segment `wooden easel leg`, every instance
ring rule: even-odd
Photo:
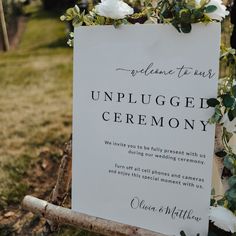
[[[49,202],[53,204],[58,206],[62,206],[65,201],[67,197],[71,187],[72,171],[72,136],[70,139],[65,145],[63,149],[63,154],[59,168],[58,173],[56,184],[53,190],[49,199]],[[47,221],[45,225],[44,232],[45,234],[56,231],[58,228],[58,224],[51,221]]]

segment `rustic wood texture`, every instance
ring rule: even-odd
[[[63,150],[63,154],[59,168],[58,172],[57,181],[55,186],[52,192],[50,197],[49,202],[58,206],[62,206],[64,202],[65,201],[71,186],[72,174],[72,138],[70,138],[70,139],[65,145]],[[48,220],[45,225],[44,232],[47,233],[53,232],[57,230],[59,226],[56,222]]]
[[[0,32],[2,32],[3,44],[4,50],[7,51],[9,50],[10,46],[9,47],[9,42],[7,30],[5,18],[4,13],[2,0],[0,0],[0,18],[1,28]]]
[[[147,230],[132,226],[119,223],[112,221],[99,218],[80,213],[75,212],[69,209],[54,205],[43,200],[30,196],[26,196],[23,200],[22,204],[23,208],[30,211],[41,215],[47,219],[58,224],[66,224],[74,226],[93,232],[107,236],[168,236],[162,234]]]
[[[215,194],[220,196],[224,195],[225,192],[228,187],[227,182],[227,181],[222,179],[221,176],[222,178],[223,167],[224,169],[223,159],[214,155],[213,162],[212,182],[212,188],[214,188],[215,192]],[[216,125],[215,138],[215,144],[214,153],[221,151],[225,148],[224,147],[222,140],[222,132],[223,134],[222,126],[220,125]]]
[[[54,204],[57,205],[61,206],[65,200],[66,197],[70,189],[72,176],[72,139],[70,139],[69,142],[66,143],[64,148],[63,151],[63,155],[58,172],[58,175],[56,184],[53,190],[49,201]]]

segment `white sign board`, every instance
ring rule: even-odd
[[[117,29],[112,26],[80,27],[75,29],[74,68],[73,163],[72,208],[76,211],[103,218],[148,229],[170,235],[178,235],[182,229],[190,236],[196,236],[196,232],[206,236],[208,229],[208,220],[211,186],[211,174],[214,140],[214,126],[207,123],[208,119],[214,112],[212,108],[207,108],[206,99],[217,96],[218,65],[220,42],[220,25],[215,23],[210,25],[200,24],[194,25],[191,34],[178,33],[172,25],[141,25],[123,26]]]

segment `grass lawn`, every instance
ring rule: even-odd
[[[7,203],[19,201],[18,197],[24,193],[28,187],[18,181],[29,165],[30,161],[38,156],[40,152],[46,149],[54,150],[68,139],[71,133],[72,93],[72,50],[66,46],[65,31],[65,25],[56,17],[42,11],[38,11],[39,5],[35,2],[29,9],[32,14],[29,20],[23,37],[17,50],[0,54],[0,121],[1,125],[0,136],[0,166],[3,171],[0,172],[0,209]]]
[[[0,134],[0,227],[0,235],[34,235],[41,230],[39,228],[44,222],[38,221],[38,217],[31,213],[20,211],[19,205],[24,195],[31,193],[39,197],[44,192],[43,198],[48,198],[56,180],[56,170],[58,166],[62,152],[62,146],[70,137],[71,133],[72,113],[72,62],[73,58],[72,54],[73,50],[66,45],[66,25],[59,20],[60,15],[46,12],[41,9],[40,1],[34,0],[31,5],[26,7],[25,11],[30,14],[25,30],[17,49],[6,53],[0,52],[0,121],[1,125]],[[62,227],[59,232],[53,235],[95,236],[95,234],[68,227]],[[54,173],[47,173],[47,165],[51,165],[42,156],[50,153],[49,158],[53,160],[51,164],[55,166],[48,171]],[[8,212],[15,213],[10,217],[5,217]]]

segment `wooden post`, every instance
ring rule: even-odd
[[[5,51],[8,51],[10,47],[9,45],[9,41],[7,31],[6,23],[4,13],[2,0],[0,0],[0,21],[2,34],[3,42],[3,46]]]
[[[26,196],[23,200],[22,204],[23,208],[29,210],[34,213],[39,214],[55,223],[62,224],[67,224],[78,227],[82,229],[86,230],[107,236],[167,236],[165,235],[148,230],[133,226],[123,224],[116,222],[95,217],[80,213],[75,212],[69,209],[54,205],[45,201],[36,198],[31,196]]]
[[[63,151],[63,155],[62,158],[58,172],[57,181],[55,186],[50,197],[49,202],[58,206],[62,206],[64,201],[66,200],[66,198],[71,186],[72,174],[72,136],[69,141],[65,144]],[[48,220],[45,226],[44,232],[53,232],[57,230],[59,225],[55,222]]]

